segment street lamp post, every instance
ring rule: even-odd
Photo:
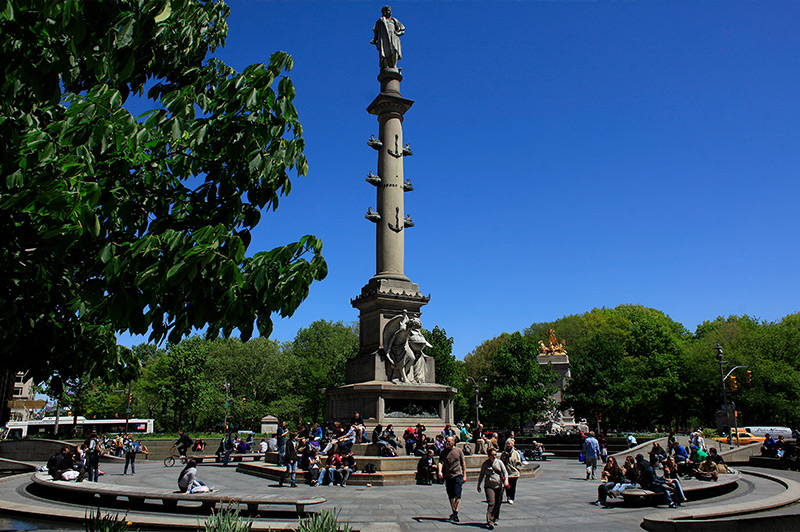
[[[466,383],[472,382],[474,387],[475,401],[476,423],[476,431],[479,424],[479,411],[481,407],[480,401],[479,390],[479,382],[486,382],[487,378],[484,376],[479,377],[477,380],[470,376],[465,379]]]
[[[717,353],[716,357],[720,367],[722,391],[722,398],[723,402],[722,407],[726,413],[732,413],[734,421],[734,432],[736,440],[736,446],[739,447],[740,445],[738,429],[738,418],[736,414],[735,402],[729,402],[728,400],[725,381],[735,370],[748,367],[743,365],[734,366],[726,375],[724,366],[728,363],[724,359],[723,350],[720,344],[717,342],[715,349]],[[731,444],[733,441],[733,437],[731,437]]]
[[[228,425],[228,419],[229,397],[230,383],[225,381],[224,386],[226,395],[225,398],[225,408],[224,421],[223,430],[227,433]]]

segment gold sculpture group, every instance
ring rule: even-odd
[[[540,356],[566,355],[567,353],[564,343],[557,340],[554,329],[547,329],[548,340],[548,344],[545,344],[541,339],[538,343],[540,347]]]

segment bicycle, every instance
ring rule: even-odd
[[[178,453],[176,445],[173,445],[170,451],[170,456],[164,459],[164,467],[170,467],[174,465],[176,461],[176,457],[181,459],[180,460],[183,465],[187,462],[187,457]]]

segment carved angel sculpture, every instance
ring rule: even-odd
[[[409,317],[405,309],[402,315],[398,315],[389,320],[383,330],[383,343],[386,356],[390,363],[392,371],[389,379],[397,383],[416,383],[425,382],[425,356],[422,349],[431,346],[420,332],[421,324],[420,319]]]

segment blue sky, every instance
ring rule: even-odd
[[[455,339],[454,352],[459,359],[489,337],[598,307],[632,303],[658,308],[689,329],[720,315],[747,314],[771,321],[800,310],[797,233],[800,222],[800,1],[728,1],[722,2],[394,1],[392,14],[404,23],[401,94],[416,101],[405,117],[404,136],[414,151],[404,167],[416,190],[406,195],[406,209],[417,225],[407,232],[405,273],[432,299],[421,315],[425,328],[442,327]],[[364,142],[379,130],[376,119],[364,110],[379,91],[377,51],[368,43],[383,2],[230,1],[229,38],[217,55],[239,71],[251,63],[266,62],[273,51],[286,50],[294,56],[295,103],[304,127],[310,170],[308,177],[297,180],[277,211],[263,216],[249,251],[269,249],[312,233],[322,238],[330,272],[290,320],[276,317],[274,339],[285,341],[316,319],[356,321],[359,315],[349,302],[375,272],[375,228],[363,215],[375,202],[375,188],[363,181],[368,171],[376,171],[376,153]],[[142,341],[124,337],[127,345]]]

